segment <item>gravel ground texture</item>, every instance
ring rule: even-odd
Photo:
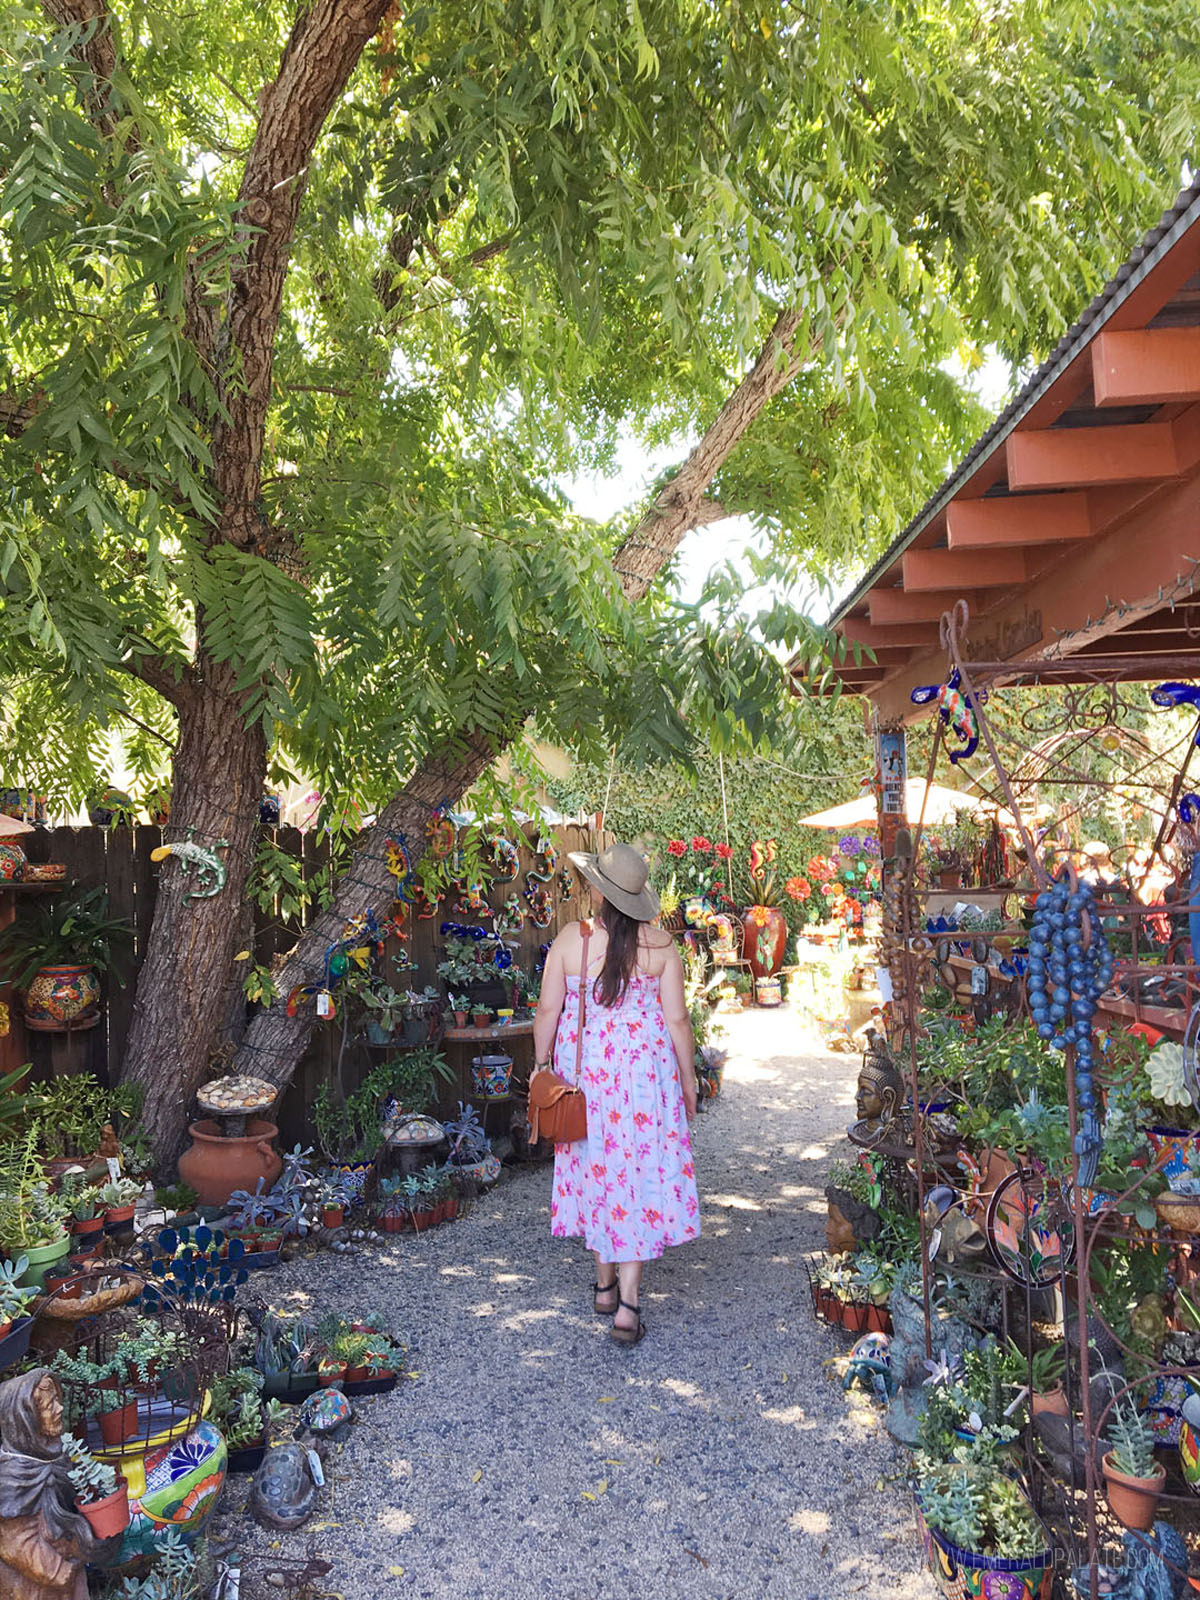
[[[856,1596],[931,1600],[935,1587],[921,1567],[902,1454],[890,1441],[869,1398],[843,1395],[835,1362],[851,1341],[813,1321],[801,1257],[823,1244],[825,1172],[852,1118],[857,1059],[809,1049],[793,1013],[753,1011],[728,1020],[729,1060],[722,1097],[692,1125],[703,1211],[703,1237],[648,1266],[642,1292],[648,1336],[634,1349],[616,1347],[591,1307],[592,1259],[581,1243],[549,1236],[550,1169],[509,1172],[468,1218],[416,1239],[406,1234],[351,1259],[327,1253],[286,1264],[253,1285],[277,1307],[381,1313],[408,1345],[412,1376],[389,1395],[357,1401],[360,1419],[329,1465],[329,1484],[313,1521],[294,1534],[265,1533],[244,1514],[249,1478],[232,1479],[211,1531],[254,1555],[304,1556],[311,1547],[334,1563],[324,1591],[352,1600],[380,1596],[512,1600],[841,1600]]]

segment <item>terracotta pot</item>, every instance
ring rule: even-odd
[[[268,1190],[282,1171],[282,1159],[272,1145],[279,1132],[275,1123],[260,1118],[249,1118],[242,1137],[223,1137],[217,1120],[203,1119],[190,1125],[189,1130],[193,1143],[178,1160],[179,1180],[194,1190],[204,1205],[223,1205],[237,1188],[254,1193],[260,1177]]]
[[[136,1397],[121,1405],[115,1405],[113,1409],[100,1413],[98,1418],[101,1435],[105,1445],[111,1448],[117,1448],[139,1434],[138,1407]]]
[[[478,1029],[487,1029],[491,1024],[491,1017],[490,1012],[478,1012],[473,1014],[473,1020],[474,1026]]]
[[[327,1365],[323,1361],[318,1368],[318,1381],[321,1387],[328,1387],[345,1379],[347,1370],[343,1363],[332,1363]]]
[[[44,1288],[47,1295],[58,1293],[58,1299],[63,1300],[78,1300],[81,1296],[82,1290],[81,1285],[73,1280],[73,1275],[69,1272],[47,1272]]]
[[[457,1010],[454,1013],[456,1027],[462,1028],[466,1026],[468,1021],[468,1012],[461,1010]]]
[[[338,1228],[344,1225],[344,1207],[340,1206],[323,1206],[322,1211],[322,1225],[327,1228]]]
[[[939,888],[943,890],[953,890],[961,887],[963,874],[960,868],[940,868],[937,873]]]
[[[0,1323],[0,1340],[4,1339],[10,1331],[12,1327],[12,1319],[8,1319]]]
[[[1049,1390],[1043,1392],[1033,1391],[1031,1395],[1031,1411],[1034,1416],[1046,1414],[1059,1416],[1065,1418],[1071,1414],[1063,1384],[1058,1383]]]
[[[105,1210],[103,1218],[103,1226],[106,1231],[118,1231],[129,1228],[132,1224],[135,1211],[135,1203],[125,1206],[109,1208]]]
[[[746,909],[744,922],[743,955],[749,963],[753,977],[757,979],[771,976],[778,972],[783,963],[787,937],[787,924],[783,912],[777,907],[750,906]]]
[[[128,1499],[128,1486],[124,1480],[120,1480],[118,1489],[105,1499],[88,1503],[77,1503],[77,1509],[89,1523],[96,1538],[102,1540],[123,1532],[129,1526],[130,1514]]]
[[[344,1375],[346,1383],[356,1383],[365,1381],[370,1375],[369,1369],[364,1365],[358,1366],[346,1366]]]
[[[61,1031],[94,1026],[99,1020],[100,983],[95,968],[89,965],[58,964],[44,967],[33,977],[24,995],[24,1010],[26,1025],[36,1031]]]
[[[384,1212],[379,1218],[379,1224],[383,1232],[396,1233],[403,1231],[406,1220],[405,1216],[392,1212]]]
[[[453,1220],[457,1218],[459,1207],[459,1197],[453,1196],[444,1201],[444,1220]]]
[[[1112,1453],[1103,1457],[1102,1466],[1107,1486],[1109,1505],[1114,1515],[1124,1526],[1147,1533],[1153,1526],[1158,1501],[1166,1476],[1165,1466],[1155,1462],[1155,1476],[1147,1479],[1137,1478],[1118,1472],[1112,1464]]]
[[[102,1233],[105,1219],[102,1215],[87,1219],[77,1219],[73,1218],[69,1220],[69,1228],[72,1235],[80,1241],[91,1241]]]

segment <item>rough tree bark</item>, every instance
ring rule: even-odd
[[[426,842],[425,827],[433,807],[442,802],[453,804],[475,783],[501,751],[485,737],[469,732],[434,754],[410,779],[363,834],[350,869],[338,882],[330,909],[305,932],[277,976],[279,998],[251,1021],[233,1070],[261,1076],[282,1087],[290,1080],[317,1025],[313,1005],[300,1006],[293,1017],[286,1016],[287,995],[295,988],[318,980],[326,951],[351,918],[372,909],[382,920],[395,896],[395,881],[385,868],[384,843],[389,834],[404,833],[414,865],[422,857]],[[784,310],[776,320],[753,367],[719,411],[711,426],[615,553],[614,565],[626,597],[634,601],[642,598],[690,529],[718,520],[729,513],[706,496],[712,480],[766,404],[790,382],[800,368],[795,346],[802,321],[797,313]]]
[[[160,1166],[168,1167],[182,1145],[188,1104],[205,1073],[223,1023],[229,976],[242,922],[230,909],[243,901],[266,772],[266,751],[261,729],[245,717],[233,670],[214,661],[205,652],[203,615],[198,617],[196,661],[181,681],[168,681],[151,659],[130,665],[174,701],[179,711],[180,733],[172,770],[171,838],[194,837],[203,846],[227,839],[225,888],[212,899],[186,901],[188,875],[174,859],[164,865],[147,959],[139,975],[135,1005],[121,1076],[146,1090],[144,1121]],[[364,49],[379,27],[389,0],[318,0],[300,11],[275,78],[260,97],[260,119],[243,171],[239,197],[245,228],[240,259],[234,263],[223,318],[206,300],[196,272],[187,288],[185,331],[216,382],[219,404],[211,425],[211,489],[219,512],[206,533],[210,547],[230,542],[244,549],[262,548],[273,536],[260,508],[261,468],[275,344],[292,241],[314,146]],[[77,49],[91,76],[86,89],[92,116],[103,135],[114,130],[111,86],[120,67],[104,0],[45,0],[46,11],[56,25],[90,24]],[[0,406],[0,422],[10,432],[23,421],[19,412]]]

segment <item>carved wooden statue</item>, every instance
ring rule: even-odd
[[[88,1522],[77,1510],[62,1441],[62,1403],[58,1383],[46,1368],[39,1368],[0,1384],[0,1594],[7,1600],[88,1600],[85,1564],[97,1547]]]

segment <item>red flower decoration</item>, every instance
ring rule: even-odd
[[[834,864],[824,857],[817,855],[810,859],[807,868],[808,877],[818,882],[826,882],[835,876],[836,869]]]
[[[691,851],[699,853],[711,851],[712,847],[711,842],[706,838],[702,836],[694,836],[691,842]]]
[[[714,846],[717,857],[722,860],[727,860],[731,859],[734,853],[732,847],[727,844],[719,843]]]
[[[671,839],[667,845],[667,853],[674,857],[681,857],[687,853],[687,846],[683,840]]]
[[[785,891],[792,899],[801,902],[809,900],[812,890],[811,884],[805,877],[793,876],[788,879],[784,885]]]

